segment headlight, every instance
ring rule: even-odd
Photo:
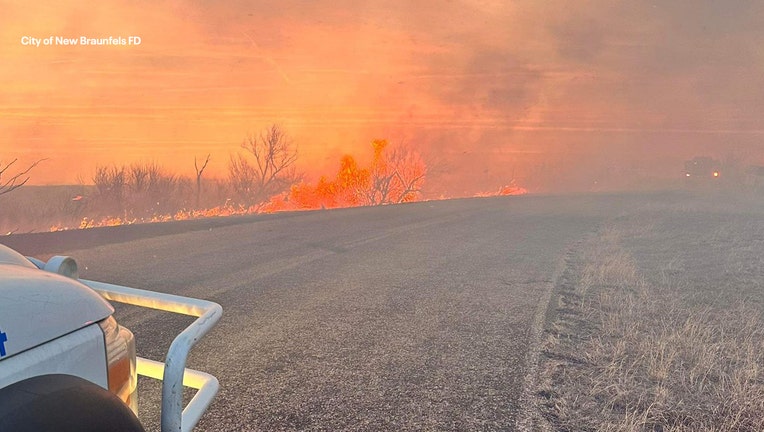
[[[104,333],[108,371],[108,388],[122,400],[137,414],[137,383],[135,342],[133,334],[127,329],[119,325],[112,316],[98,323]]]

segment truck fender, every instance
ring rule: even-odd
[[[69,432],[145,432],[134,413],[115,395],[99,386],[84,379],[70,375],[52,374],[38,376],[21,381],[0,389],[0,432],[50,432],[54,431]]]

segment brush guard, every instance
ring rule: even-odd
[[[186,368],[185,366],[190,349],[218,322],[222,315],[222,308],[219,304],[209,301],[144,290],[100,282],[80,279],[82,283],[94,290],[110,301],[198,317],[172,341],[164,363],[138,357],[136,361],[137,374],[162,381],[161,432],[189,432],[194,428],[214,398],[219,388],[219,381],[210,374]],[[197,389],[196,393],[184,409],[182,405],[183,386]]]

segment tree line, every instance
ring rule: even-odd
[[[315,183],[306,182],[304,173],[297,171],[298,148],[282,127],[274,124],[258,133],[247,135],[241,144],[239,151],[230,155],[227,164],[227,176],[223,178],[206,178],[205,171],[212,157],[194,158],[194,177],[174,174],[155,162],[98,165],[90,178],[92,184],[83,195],[72,198],[76,202],[66,206],[67,211],[78,213],[73,216],[90,222],[112,217],[124,222],[154,220],[158,218],[171,219],[206,209],[229,209],[219,212],[227,214],[233,210],[249,213],[287,209],[326,208],[356,205],[380,205],[412,201],[419,198],[427,170],[421,157],[416,151],[401,145],[394,146],[383,140],[373,140],[369,149],[373,154],[370,165],[361,167],[352,155],[346,155],[339,162],[339,167],[335,176],[323,176]],[[14,174],[10,174],[17,161],[0,165],[0,197],[23,186],[29,181],[32,171],[42,160],[37,161]],[[210,215],[216,212],[207,211],[199,214]]]

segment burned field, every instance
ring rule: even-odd
[[[548,313],[540,363],[538,401],[544,429],[559,431],[619,430],[624,431],[764,431],[764,268],[764,214],[760,206],[736,199],[714,196],[684,200],[679,203],[648,206],[605,222],[598,230],[580,241],[569,253]]]

